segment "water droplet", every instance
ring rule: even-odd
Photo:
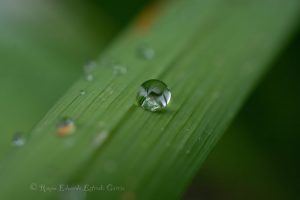
[[[106,138],[107,138],[108,134],[108,132],[106,131],[101,131],[101,132],[97,134],[93,141],[94,148],[95,146],[96,148],[102,145]]]
[[[91,81],[93,80],[93,76],[92,73],[94,69],[96,66],[96,62],[92,61],[88,62],[86,65],[85,64],[83,68],[84,72],[85,78],[87,81]]]
[[[94,78],[92,74],[86,74],[85,77],[86,80],[89,81],[93,81]]]
[[[86,62],[88,63],[84,65],[84,72],[85,74],[89,74],[93,72],[92,71],[95,69],[96,65],[96,62],[94,61],[88,61],[90,62]]]
[[[159,111],[165,109],[170,101],[171,97],[171,93],[166,84],[159,80],[153,79],[152,79],[145,82],[141,85],[136,98],[137,102],[138,105],[144,109],[147,110],[154,112]]]
[[[85,90],[80,90],[80,95],[82,95],[82,96],[86,94]]]
[[[66,136],[72,134],[76,129],[76,128],[75,124],[73,120],[67,117],[65,117],[58,123],[57,128],[57,134],[60,136]]]
[[[137,52],[138,56],[144,59],[149,60],[153,59],[155,57],[155,53],[154,49],[151,48],[145,45],[140,46],[137,50]]]
[[[26,140],[24,136],[21,132],[16,132],[13,136],[12,140],[12,144],[15,146],[23,146],[25,144]]]
[[[115,64],[114,66],[113,64],[113,74],[116,75],[123,75],[127,73],[127,68],[119,64]]]

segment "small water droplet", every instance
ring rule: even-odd
[[[82,95],[82,96],[86,94],[85,90],[80,90],[80,95]]]
[[[113,74],[116,75],[123,75],[127,73],[127,68],[119,64],[115,64],[114,66],[113,64]]]
[[[75,122],[71,119],[67,117],[65,117],[58,123],[57,128],[57,134],[60,136],[66,136],[71,134],[75,132],[76,129]]]
[[[160,111],[166,108],[170,101],[171,97],[171,93],[166,84],[159,80],[153,79],[152,79],[145,82],[141,85],[136,98],[137,102],[137,104],[141,107],[146,110],[152,111],[153,112]]]
[[[137,49],[137,52],[138,56],[146,60],[150,60],[154,58],[155,57],[155,53],[154,49],[149,47],[150,46],[143,45],[141,46]]]
[[[89,81],[93,81],[94,78],[92,74],[86,74],[85,77],[86,80]]]
[[[101,132],[97,134],[93,141],[93,145],[96,149],[97,148],[103,144],[103,143],[106,139],[108,135],[108,132],[106,131],[101,131]]]
[[[26,140],[24,136],[21,132],[16,132],[13,136],[12,140],[12,144],[15,146],[23,146],[26,142]]]
[[[85,64],[83,68],[85,79],[88,81],[92,81],[94,77],[93,77],[92,73],[95,67],[96,67],[96,63],[97,62],[92,61],[88,62],[86,65]]]

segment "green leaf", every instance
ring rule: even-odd
[[[58,3],[47,0],[42,3],[37,0],[27,0],[26,3],[21,0],[1,0],[0,5],[0,87],[2,94],[0,100],[0,108],[1,112],[0,119],[0,159],[7,151],[11,145],[11,139],[14,132],[19,131],[29,132],[36,123],[51,107],[54,103],[82,73],[82,66],[90,59],[98,56],[99,52],[105,47],[117,31],[117,27],[112,22],[109,17],[103,14],[88,4],[79,4],[62,2]]]
[[[103,186],[106,191],[87,192],[87,199],[165,199],[175,199],[179,197],[205,158],[224,131],[253,87],[286,42],[298,19],[300,2],[296,0],[283,1],[279,0],[266,0],[241,2],[220,0],[202,1],[197,0],[183,1],[177,0],[155,6],[143,13],[141,17],[111,45],[97,62],[97,67],[93,73],[94,81],[87,81],[83,78],[77,81],[34,129],[27,144],[20,149],[13,149],[1,163],[0,175],[1,199],[50,199],[62,195],[63,192],[42,192],[38,188],[30,189],[30,184],[43,185],[59,188],[59,184]],[[142,82],[153,78],[159,79],[168,84],[172,92],[172,103],[166,112],[158,113],[148,112],[136,106],[135,98],[138,87]],[[56,125],[65,115],[75,119],[77,131],[72,135],[61,138],[56,135]],[[145,44],[155,50],[155,57],[150,60],[141,59],[138,51]],[[115,74],[116,65],[126,69],[127,73]],[[107,191],[112,186],[120,186],[114,191]],[[80,95],[78,91],[86,90],[86,95]]]

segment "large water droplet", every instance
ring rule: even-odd
[[[171,93],[166,84],[159,80],[153,79],[145,82],[141,85],[136,98],[137,100],[138,105],[142,107],[143,109],[148,110],[153,112],[160,111],[166,108],[170,101],[171,97]]]
[[[20,132],[16,132],[13,136],[12,140],[12,144],[15,146],[23,146],[25,144],[26,140],[24,135]]]
[[[137,49],[137,55],[141,58],[148,60],[150,60],[154,58],[155,57],[155,53],[154,49],[149,47],[150,46],[143,45],[141,46]]]
[[[64,136],[70,135],[70,134],[74,133],[76,129],[75,122],[71,119],[67,117],[65,117],[58,123],[57,128],[57,133],[58,135],[63,137]]]

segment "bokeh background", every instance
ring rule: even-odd
[[[116,36],[123,30],[139,11],[147,4],[150,0],[109,0],[105,1],[97,0],[80,1],[36,0],[0,0],[0,7],[0,152],[0,159],[5,156],[10,145],[13,134],[18,131],[28,133],[54,103],[82,73],[82,66],[91,59],[95,59]],[[186,192],[184,199],[201,199],[206,200],[229,199],[297,199],[300,195],[300,158],[299,154],[300,144],[300,125],[299,121],[300,83],[299,55],[300,49],[300,29],[293,34],[287,46],[276,59],[260,83],[253,92],[229,129],[208,158]]]
[[[186,199],[203,199],[207,200],[226,199],[279,199],[299,199],[300,195],[300,175],[299,171],[300,167],[300,121],[299,123],[300,109],[299,105],[300,99],[300,62],[299,58],[300,46],[300,32],[299,29],[295,33],[293,38],[271,66],[271,68],[253,92],[228,130],[208,157],[191,186],[186,194]]]

